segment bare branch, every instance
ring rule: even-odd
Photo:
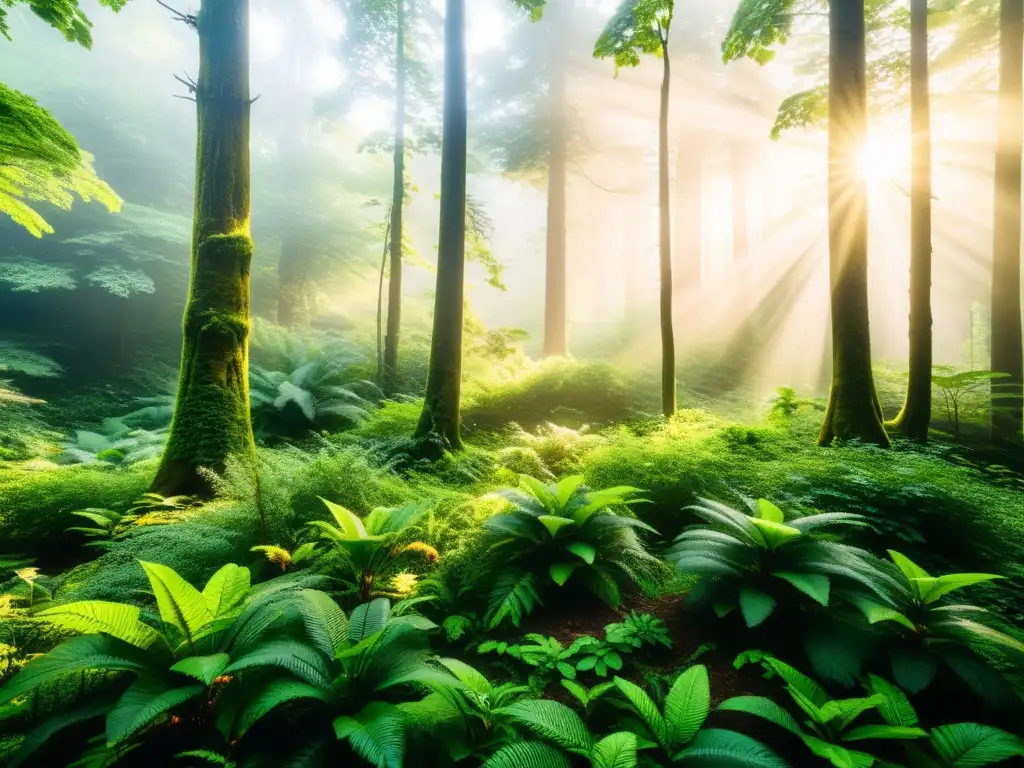
[[[196,99],[192,97],[176,94],[172,94],[172,97],[190,101],[194,103],[196,102]]]
[[[195,15],[183,13],[171,7],[161,0],[155,0],[158,4],[171,12],[175,16],[176,20],[183,22],[192,29],[197,29],[197,18]]]
[[[257,96],[253,98],[248,101],[248,105],[252,106],[251,105],[258,101],[262,94],[258,94]]]
[[[195,94],[197,90],[197,84],[186,72],[184,79],[175,74],[172,76],[181,83],[186,86],[190,94]]]

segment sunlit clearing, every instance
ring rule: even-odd
[[[909,144],[891,131],[872,131],[858,153],[857,163],[859,173],[868,181],[877,181],[896,177],[906,160]]]

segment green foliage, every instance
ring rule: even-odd
[[[583,490],[583,476],[570,476],[549,487],[525,474],[521,479],[521,490],[511,489],[502,492],[510,507],[484,521],[488,556],[500,569],[489,597],[488,623],[493,629],[507,620],[518,626],[522,616],[529,613],[538,598],[537,589],[544,590],[552,584],[560,588],[570,581],[582,584],[604,602],[614,606],[621,601],[621,586],[653,587],[660,571],[660,562],[648,553],[636,531],[655,532],[649,526],[634,518],[612,510],[614,506],[625,507],[628,497],[639,490],[628,486],[592,491]]]
[[[86,280],[108,292],[120,298],[125,299],[138,294],[151,294],[155,292],[155,285],[153,279],[140,270],[128,270],[116,265],[106,265],[98,268],[87,275]]]
[[[724,62],[734,61],[747,56],[761,65],[773,60],[775,54],[774,48],[787,42],[792,25],[795,0],[742,0],[735,11],[727,34],[722,44],[722,57]]]
[[[778,108],[776,118],[770,133],[772,139],[777,140],[784,131],[799,127],[804,128],[820,126],[828,116],[828,91],[826,87],[816,87],[789,96],[784,99]]]
[[[994,399],[999,401],[998,409],[1014,412],[1020,410],[1020,395],[1014,392],[1012,386],[1005,386],[995,382],[1008,378],[1008,374],[990,371],[956,371],[946,366],[936,366],[932,375],[932,383],[941,394],[947,420],[952,427],[954,439],[960,440],[961,434],[961,420],[978,409],[978,400],[983,400],[985,406],[989,406]],[[1002,392],[997,391],[1001,386],[1006,390]]]
[[[661,645],[667,648],[671,648],[672,643],[665,625],[663,621],[647,613],[638,613],[633,611],[620,623],[609,624],[605,628],[605,638],[608,643],[622,650],[637,650],[649,646]]]
[[[605,27],[595,44],[594,58],[613,58],[617,75],[619,68],[640,66],[640,54],[663,56],[666,52],[674,13],[674,0],[622,0],[616,11]]]
[[[760,659],[762,665],[784,681],[786,691],[805,716],[806,731],[791,714],[770,699],[759,696],[741,696],[728,699],[719,706],[722,710],[743,712],[769,721],[800,737],[813,754],[828,761],[837,768],[845,768],[856,765],[871,766],[875,761],[875,757],[862,751],[861,742],[884,740],[912,740],[928,737],[928,732],[912,724],[863,724],[863,718],[891,704],[883,694],[876,693],[866,697],[837,700],[831,698],[821,686],[792,667],[770,656]]]
[[[67,41],[77,43],[89,49],[92,45],[91,30],[92,24],[81,9],[78,0],[5,0],[0,7],[0,34],[10,40],[10,32],[7,22],[7,9],[23,3],[38,17],[63,35]],[[100,0],[100,4],[116,12],[122,9],[129,0]]]
[[[822,606],[829,606],[832,579],[860,584],[870,590],[880,590],[888,574],[875,566],[868,552],[855,547],[821,539],[816,533],[824,528],[857,527],[868,524],[863,517],[848,513],[828,513],[787,520],[781,510],[763,498],[752,505],[753,514],[745,514],[717,502],[702,499],[691,511],[706,522],[708,526],[694,526],[680,534],[667,554],[667,559],[683,571],[699,574],[701,578],[691,595],[692,605],[711,606],[720,617],[739,609],[748,628],[758,626],[772,614],[781,600],[791,600],[778,592],[784,582]]]

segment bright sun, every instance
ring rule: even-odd
[[[899,171],[906,161],[906,150],[892,133],[886,132],[870,132],[867,139],[858,153],[857,162],[859,173],[868,181],[877,181],[894,177],[898,175]]]

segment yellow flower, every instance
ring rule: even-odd
[[[423,542],[417,541],[408,545],[402,552],[420,552],[428,562],[436,562],[439,558],[439,554],[435,548]]]
[[[395,592],[399,594],[409,594],[414,590],[418,583],[418,575],[408,572],[402,572],[395,575],[392,579],[392,587]]]

